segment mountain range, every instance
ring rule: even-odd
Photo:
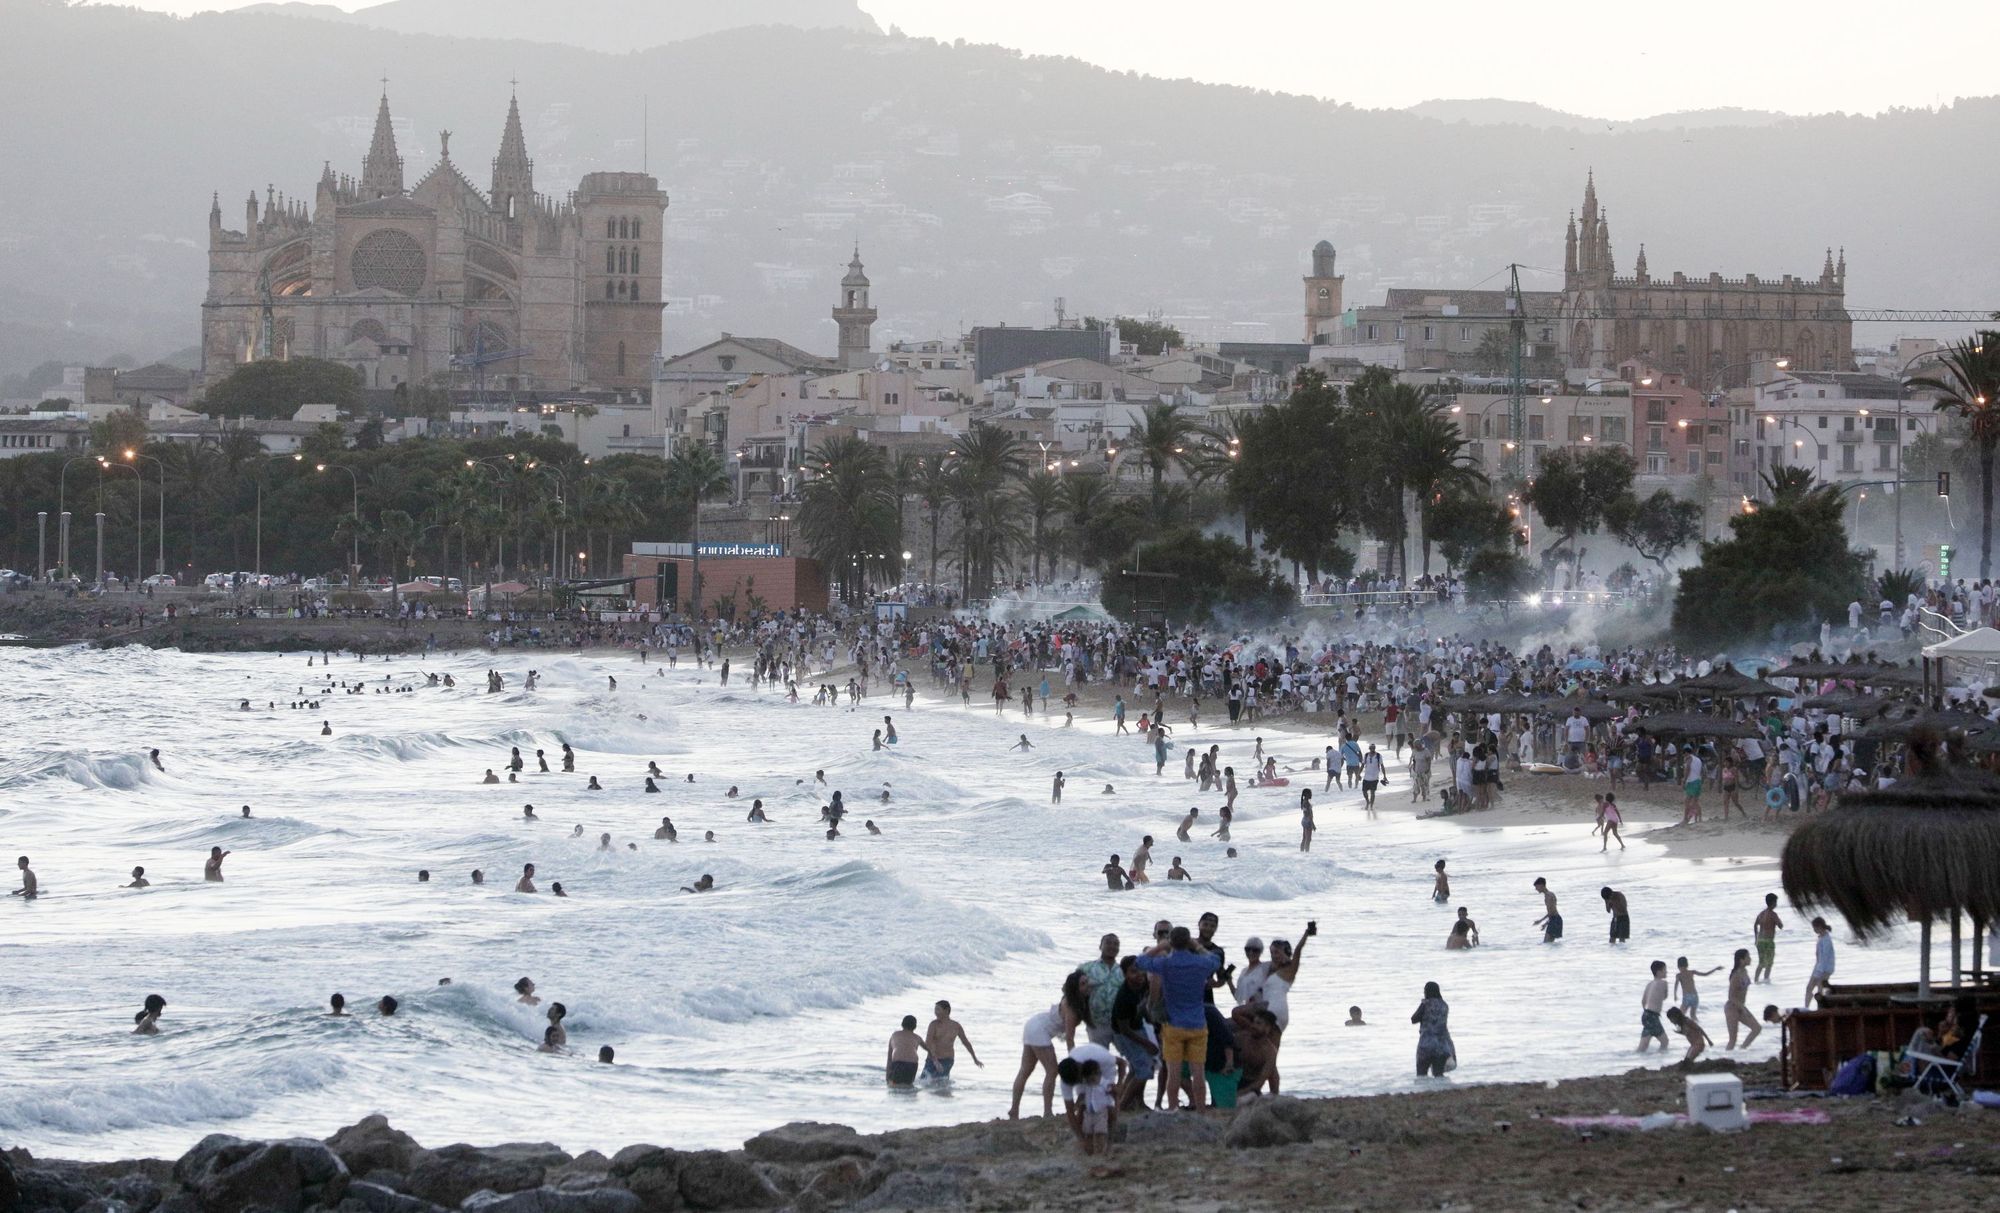
[[[803,28],[840,28],[878,33],[880,27],[852,0],[601,0],[553,6],[545,0],[392,0],[347,12],[333,5],[295,2],[249,5],[238,12],[302,17],[360,25],[400,33],[549,42],[620,54],[734,28],[775,25]]]
[[[528,0],[399,0],[381,7],[445,32],[396,32],[302,6],[175,18],[119,7],[0,0],[0,165],[0,376],[49,360],[149,359],[197,340],[211,193],[234,228],[249,192],[309,198],[323,163],[358,172],[384,75],[410,181],[422,176],[449,127],[455,162],[481,182],[516,86],[540,189],[561,193],[589,170],[647,168],[669,193],[667,348],[688,349],[727,329],[831,351],[835,286],[857,242],[874,283],[877,340],[950,336],[975,323],[1046,324],[1060,297],[1071,314],[1162,314],[1196,337],[1298,341],[1307,250],[1323,237],[1337,246],[1349,304],[1377,302],[1387,286],[1504,284],[1508,263],[1521,263],[1525,288],[1549,287],[1561,265],[1564,222],[1593,167],[1622,269],[1645,243],[1653,274],[1817,275],[1828,245],[1846,247],[1851,304],[1904,307],[2000,307],[2000,229],[1990,218],[2000,179],[2000,98],[1967,99],[1933,110],[1791,118],[1728,112],[1608,124],[1500,103],[1433,103],[1416,111],[1363,110],[1334,101],[1116,72],[1068,59],[880,33],[870,21],[808,28],[778,22],[782,13],[860,14],[851,0],[742,0],[728,11],[757,23],[675,38],[674,22],[724,6],[576,0],[558,9],[566,37],[662,11],[616,52],[495,33],[538,34]],[[484,14],[477,29],[460,29],[449,13]]]

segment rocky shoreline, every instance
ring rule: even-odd
[[[179,1159],[84,1163],[36,1159],[20,1149],[0,1154],[0,1213],[565,1213],[668,1213],[737,1210],[1101,1209],[1198,1210],[1396,1209],[1789,1210],[1841,1213],[1919,1203],[1928,1211],[1989,1208],[2000,1167],[2000,1117],[1974,1106],[1949,1109],[1924,1098],[1759,1100],[1752,1107],[1825,1112],[1825,1123],[1761,1124],[1731,1136],[1683,1126],[1652,1132],[1559,1126],[1552,1117],[1677,1110],[1687,1069],[1671,1066],[1559,1083],[1445,1087],[1417,1094],[1325,1099],[1265,1099],[1231,1112],[1136,1115],[1122,1122],[1113,1154],[1092,1160],[1077,1152],[1060,1118],[985,1122],[865,1135],[839,1124],[795,1123],[757,1135],[736,1151],[684,1151],[650,1144],[574,1155],[548,1143],[426,1147],[373,1115],[325,1139],[248,1140],[211,1134]],[[1751,1090],[1776,1086],[1774,1065],[1738,1070]],[[1695,1066],[1701,1072],[1737,1069],[1724,1061]]]

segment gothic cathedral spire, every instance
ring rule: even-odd
[[[495,211],[508,218],[516,218],[534,197],[533,176],[533,162],[528,156],[516,97],[511,96],[499,152],[493,162],[491,201]]]
[[[403,193],[403,161],[397,150],[386,90],[381,97],[370,147],[363,164],[362,189],[364,194],[375,198]]]

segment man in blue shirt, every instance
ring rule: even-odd
[[[1191,933],[1186,926],[1175,926],[1170,935],[1170,950],[1159,956],[1142,955],[1136,958],[1137,968],[1160,977],[1167,1023],[1161,1026],[1161,1062],[1167,1075],[1169,1111],[1177,1108],[1182,1079],[1181,1065],[1186,1062],[1194,1079],[1189,1088],[1190,1106],[1198,1110],[1204,1105],[1203,1084],[1199,1079],[1207,1059],[1208,1032],[1203,996],[1222,959],[1220,953],[1196,951]]]

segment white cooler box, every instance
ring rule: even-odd
[[[1703,1074],[1689,1076],[1686,1080],[1687,1113],[1691,1123],[1702,1125],[1717,1131],[1735,1131],[1748,1128],[1741,1078],[1732,1074]]]

